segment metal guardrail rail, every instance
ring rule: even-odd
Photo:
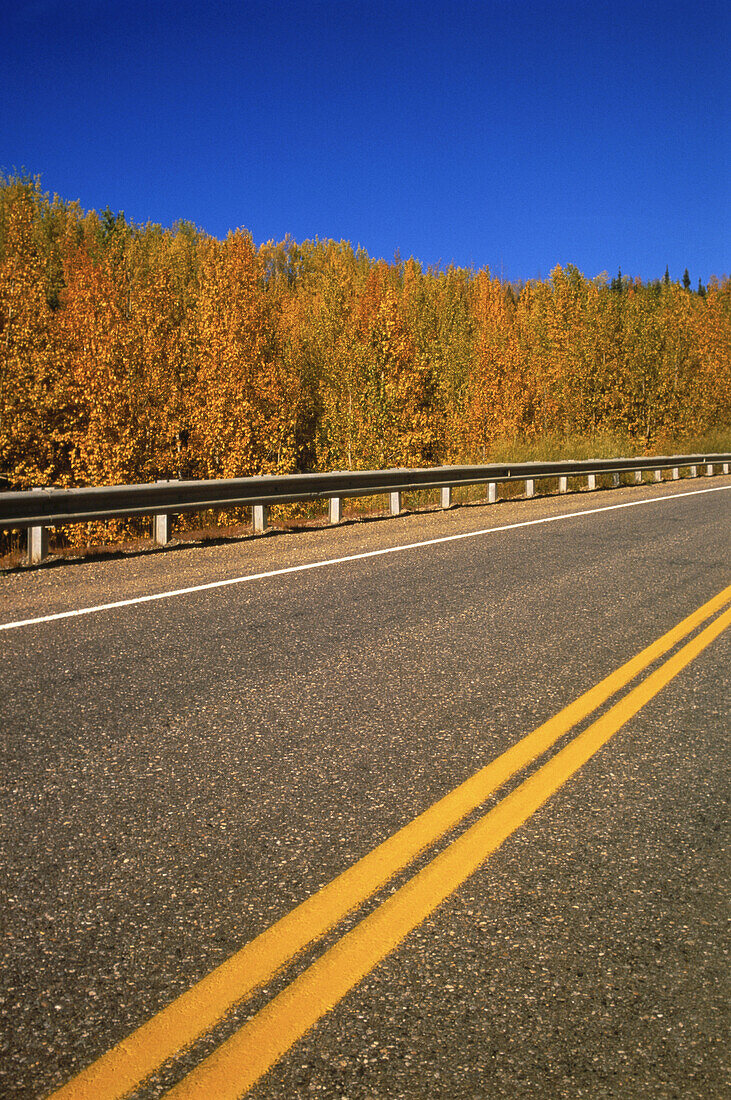
[[[450,507],[453,487],[486,483],[488,504],[497,501],[497,485],[502,482],[525,481],[527,497],[535,495],[535,481],[557,477],[559,493],[568,491],[568,478],[587,477],[588,489],[596,489],[599,475],[612,475],[614,485],[621,484],[621,475],[632,473],[637,484],[643,480],[643,474],[650,471],[658,482],[669,468],[676,479],[681,469],[689,469],[692,476],[697,476],[700,467],[709,476],[719,467],[728,474],[731,454],[698,454],[572,461],[356,471],[261,476],[232,479],[189,481],[160,481],[148,484],[99,486],[69,489],[49,488],[0,493],[0,529],[28,529],[28,557],[31,562],[39,562],[47,553],[47,527],[99,519],[145,515],[153,516],[153,537],[161,546],[169,540],[169,517],[179,512],[251,506],[255,533],[266,530],[268,507],[277,504],[328,499],[330,523],[341,522],[341,501],[345,498],[383,494],[389,494],[391,515],[400,513],[403,492],[440,489],[442,508]]]

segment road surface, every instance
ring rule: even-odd
[[[729,603],[729,550],[731,479],[723,477],[432,512],[323,530],[19,571],[0,578],[1,621],[1,633],[3,974],[0,984],[0,1093],[5,1097],[136,1095],[365,1098],[484,1097],[722,1097],[728,1088],[727,844]],[[450,809],[435,825],[428,809],[446,798]]]

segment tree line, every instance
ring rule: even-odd
[[[573,266],[557,267],[548,278],[509,286],[484,269],[424,268],[416,261],[372,259],[363,249],[331,240],[268,242],[257,247],[244,229],[217,240],[183,221],[170,228],[134,224],[107,209],[100,214],[43,193],[37,177],[0,176],[0,488],[151,481],[180,476],[207,478],[314,470],[410,466],[490,460],[505,441],[620,433],[648,452],[665,442],[697,435],[731,421],[731,281],[724,275],[695,291],[666,277],[650,283],[622,276],[587,279]]]

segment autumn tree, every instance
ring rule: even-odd
[[[63,381],[56,355],[53,327],[53,313],[49,300],[49,280],[39,234],[41,211],[45,201],[38,180],[21,176],[0,181],[0,478],[10,488],[26,488],[52,483],[58,473],[56,432],[62,430],[61,419]]]
[[[285,355],[280,355],[276,339],[277,325],[262,283],[262,271],[250,235],[242,230],[230,234],[224,242],[204,240],[201,251],[201,280],[196,333],[198,364],[194,400],[196,418],[191,437],[200,473],[206,477],[238,477],[261,473],[284,473],[296,469],[296,426],[300,401],[300,383]]]

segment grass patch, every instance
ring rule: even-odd
[[[548,434],[534,439],[497,439],[490,448],[485,459],[485,463],[514,463],[548,461],[579,461],[592,458],[601,459],[643,457],[655,455],[727,453],[731,450],[731,426],[719,426],[710,431],[696,435],[659,437],[650,444],[622,432],[606,432],[583,435]]]

